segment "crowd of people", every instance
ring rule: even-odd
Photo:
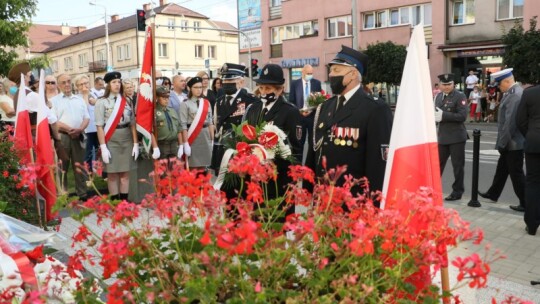
[[[322,90],[320,81],[313,78],[313,67],[303,66],[301,78],[291,82],[287,100],[283,69],[277,64],[267,64],[262,68],[254,94],[245,87],[246,66],[227,62],[221,69],[221,77],[210,82],[209,73],[202,71],[192,78],[179,74],[169,78],[156,71],[154,129],[149,156],[153,159],[182,158],[192,169],[219,175],[225,149],[223,138],[244,121],[256,126],[266,122],[280,128],[287,136],[286,142],[291,151],[292,159],[274,159],[278,175],[275,185],[267,187],[278,191],[269,194],[269,198],[282,196],[290,179],[286,172],[291,162],[304,163],[320,178],[331,168],[347,165],[347,173],[358,179],[365,177],[369,178],[370,191],[382,190],[388,147],[393,120],[390,108],[382,99],[374,98],[361,83],[367,72],[368,56],[344,45],[329,65],[329,83],[334,96],[315,108],[309,108],[308,101],[311,94]],[[520,204],[510,207],[515,211],[524,211],[528,234],[535,234],[540,222],[538,162],[538,97],[534,88],[524,91],[514,80],[511,68],[491,75],[492,83],[483,89],[473,72],[467,77],[465,94],[455,88],[453,74],[441,74],[433,91],[438,137],[441,175],[450,157],[455,179],[450,193],[445,200],[460,200],[464,192],[465,145],[468,138],[465,121],[499,121],[496,149],[501,152],[492,186],[480,195],[496,202],[509,175]],[[72,78],[69,74],[47,75],[45,79],[45,99],[49,110],[49,122],[63,173],[78,163],[86,162],[91,170],[93,161],[102,160],[105,166],[109,196],[113,199],[128,200],[130,171],[137,169],[141,136],[136,130],[137,85],[117,72],[109,72],[104,76],[91,80],[85,74]],[[36,112],[36,99],[31,93],[38,83],[26,62],[13,67],[8,76],[0,85],[0,113],[3,124],[14,124],[16,114],[18,85],[22,82],[28,93],[29,112]],[[75,195],[83,199],[87,197],[86,173],[75,169]],[[67,192],[67,174],[62,174],[61,186]],[[361,194],[367,189],[358,185],[351,192]],[[235,189],[223,187],[228,197],[234,196]],[[523,170],[523,156],[527,159],[527,176]],[[337,183],[344,183],[343,176]]]

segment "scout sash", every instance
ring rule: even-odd
[[[104,131],[105,133],[105,142],[107,143],[110,139],[115,131],[118,124],[123,115],[123,113],[126,103],[126,99],[122,96],[120,96],[120,102],[115,102],[114,108],[105,125]]]
[[[199,106],[196,114],[193,121],[190,126],[188,130],[188,141],[189,145],[193,145],[192,144],[199,134],[203,127],[208,113],[209,107],[209,101],[201,98],[199,101],[203,100],[202,101],[202,106]]]

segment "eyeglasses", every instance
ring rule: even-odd
[[[54,81],[45,81],[45,84],[50,85],[56,85],[56,82]]]

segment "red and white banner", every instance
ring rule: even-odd
[[[152,78],[153,68],[153,52],[152,31],[152,27],[148,27],[146,33],[146,39],[145,50],[142,65],[137,97],[136,120],[136,128],[143,136],[143,145],[147,152],[149,151],[151,144],[151,138],[153,125],[154,113],[153,93],[154,91]]]
[[[19,87],[18,94],[18,99],[16,112],[15,133],[14,132],[15,147],[20,151],[22,151],[21,160],[22,164],[26,165],[30,164],[31,160],[31,150],[33,146],[33,141],[31,131],[30,119],[28,110],[27,106],[26,89],[24,81],[24,76],[25,75],[21,74],[21,83]]]
[[[39,95],[39,104],[37,117],[36,138],[36,149],[37,181],[37,190],[39,194],[45,201],[46,220],[48,221],[52,220],[55,216],[52,212],[52,208],[56,202],[57,196],[54,175],[55,164],[54,159],[54,150],[52,145],[47,116],[48,109],[45,102],[45,93],[44,91],[45,85],[44,81],[45,77],[44,70],[41,70],[40,76]]]
[[[195,116],[187,132],[188,134],[188,142],[191,146],[195,140],[204,126],[204,123],[206,120],[210,106],[209,101],[203,98],[199,98],[199,106]]]
[[[104,131],[105,135],[105,142],[108,143],[108,142],[112,136],[117,127],[119,122],[123,115],[124,110],[126,103],[126,99],[122,96],[120,96],[120,102],[115,102],[114,108],[105,125]]]

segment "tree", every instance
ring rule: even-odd
[[[367,49],[365,52],[369,58],[367,70],[367,76],[364,83],[372,82],[392,84],[393,85],[400,85],[402,74],[405,62],[407,52],[405,46],[401,45],[397,45],[390,41],[387,42],[368,45]]]
[[[535,16],[534,18],[530,19],[530,29],[525,32],[521,22],[516,22],[513,28],[502,36],[502,41],[505,46],[505,52],[502,57],[504,65],[513,68],[513,73],[516,79],[524,83],[535,84],[540,82],[540,52],[538,51],[540,48],[540,30],[536,30],[537,21]]]
[[[31,0],[2,0],[0,3],[0,75],[6,75],[16,59],[17,55],[14,49],[18,47],[24,47],[28,46],[27,36],[27,32],[31,24],[30,18],[34,16],[37,6],[37,1]],[[11,49],[10,52],[6,50]]]

